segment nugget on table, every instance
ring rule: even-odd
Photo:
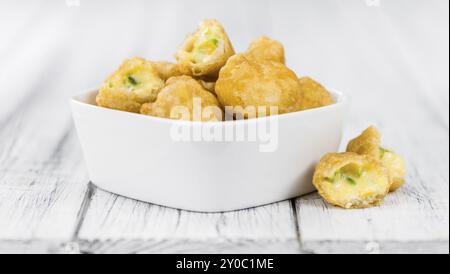
[[[331,153],[327,154],[321,159],[316,168],[313,179],[313,183],[319,193],[328,203],[345,208],[364,208],[379,205],[389,191],[390,184],[388,170],[383,167],[379,161],[367,156],[349,152],[343,153]]]

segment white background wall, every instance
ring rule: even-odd
[[[426,104],[429,109],[448,110],[449,88],[449,2],[445,0],[318,0],[286,1],[253,0],[249,1],[182,0],[150,1],[49,0],[45,1],[0,0],[0,106],[0,115],[5,114],[16,106],[31,91],[38,92],[49,91],[60,97],[63,104],[69,96],[91,87],[96,87],[125,58],[137,55],[152,59],[171,60],[176,48],[187,33],[195,29],[198,22],[204,18],[217,18],[223,23],[237,51],[243,51],[253,37],[267,35],[283,41],[286,49],[288,65],[299,75],[313,76],[326,85],[351,95],[355,114],[362,115],[368,106],[397,109],[407,117],[415,115],[402,100],[405,96],[414,96],[417,104]],[[448,113],[441,123],[448,129]]]

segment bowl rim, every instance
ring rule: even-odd
[[[171,124],[198,125],[215,125],[244,124],[261,121],[265,121],[269,119],[287,119],[294,116],[299,116],[331,110],[338,108],[347,106],[349,101],[347,96],[343,93],[334,89],[327,89],[332,95],[336,102],[330,105],[304,110],[274,115],[249,119],[218,121],[198,121],[176,120],[168,118],[159,117],[130,112],[102,107],[84,101],[82,97],[90,96],[99,91],[96,87],[86,92],[80,93],[71,97],[69,101],[71,104],[89,108],[98,111],[100,110],[112,113],[122,113],[122,115],[128,115],[137,119],[146,119],[151,121],[160,122]]]

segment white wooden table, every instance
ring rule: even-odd
[[[303,253],[339,252],[384,253],[449,253],[449,70],[448,1],[371,0],[319,1],[189,1],[107,1],[0,1],[0,252],[170,253],[174,252]],[[210,214],[188,212],[140,202],[103,191],[89,183],[68,107],[68,98],[88,88],[98,86],[102,79],[126,57],[137,55],[152,59],[170,59],[176,47],[200,19],[213,17],[223,22],[237,50],[243,50],[253,37],[265,34],[284,41],[289,65],[300,75],[311,75],[327,85],[347,93],[352,99],[352,108],[345,134],[345,141],[372,123],[383,131],[386,146],[393,147],[406,158],[408,165],[407,186],[388,196],[383,206],[362,210],[343,210],[329,206],[315,194],[266,206],[233,212]]]

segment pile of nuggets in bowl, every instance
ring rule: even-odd
[[[97,106],[163,118],[206,122],[223,121],[228,117],[232,119],[247,119],[306,110],[330,105],[335,103],[331,94],[319,83],[309,77],[299,77],[285,65],[284,47],[279,41],[263,36],[252,41],[245,52],[236,53],[221,23],[216,20],[203,20],[195,32],[188,35],[175,54],[176,63],[161,61],[152,61],[137,57],[125,60],[122,65],[103,82],[96,97]],[[350,142],[346,153],[331,153],[324,156],[317,166],[313,181],[321,196],[331,204],[345,208],[360,208],[378,205],[387,193],[396,189],[402,185],[405,171],[403,160],[395,153],[380,147],[380,134],[374,127],[370,127],[361,136]],[[195,107],[200,107],[200,113],[196,111]]]
[[[285,57],[283,45],[278,41],[265,37],[256,38],[245,52],[236,54],[223,26],[217,20],[203,20],[197,30],[186,38],[175,54],[177,63],[161,61],[150,61],[139,57],[125,60],[118,70],[108,77],[100,88],[96,101],[98,106],[164,118],[200,121],[221,121],[225,119],[225,106],[234,108],[234,119],[245,119],[271,115],[270,107],[278,109],[276,114],[281,114],[325,106],[335,103],[332,97],[323,86],[308,77],[298,78],[296,74],[285,65]],[[198,99],[202,109],[209,108],[200,118],[194,115],[194,99]],[[176,111],[181,106],[190,112],[180,117]],[[248,111],[250,107],[258,108],[256,112]]]

